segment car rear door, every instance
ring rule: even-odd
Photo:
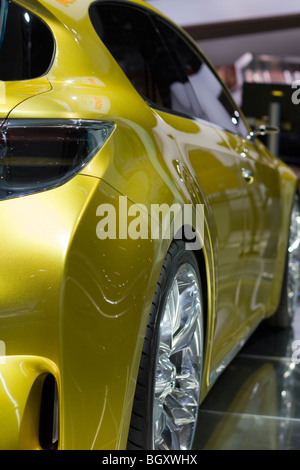
[[[175,54],[175,58],[185,75],[185,85],[193,90],[194,117],[189,124],[190,129],[198,127],[197,135],[191,131],[188,133],[178,129],[178,122],[174,125],[174,116],[164,116],[165,121],[171,126],[183,158],[194,175],[206,205],[214,250],[216,268],[215,273],[216,294],[215,303],[215,314],[213,318],[213,341],[211,359],[210,381],[212,381],[229,359],[238,342],[249,312],[244,296],[251,297],[251,290],[245,289],[244,276],[244,256],[247,241],[246,226],[246,212],[248,196],[244,175],[236,145],[238,135],[248,135],[248,130],[238,110],[228,96],[227,92],[207,61],[199,54],[183,35],[162,19],[156,17],[154,19],[162,37],[171,54]]]
[[[249,331],[266,312],[269,303],[275,268],[278,246],[281,210],[280,205],[280,182],[275,160],[259,141],[254,141],[249,138],[250,130],[241,113],[207,61],[182,37],[174,32],[161,20],[156,21],[166,43],[176,55],[179,63],[186,73],[187,79],[191,85],[200,108],[200,114],[211,126],[216,125],[220,126],[219,133],[227,147],[227,161],[236,160],[240,202],[243,206],[244,216],[243,238],[240,239],[241,244],[238,251],[242,261],[242,273],[235,301],[238,324],[237,338],[245,337],[245,331]],[[193,165],[202,186],[203,172],[200,164],[194,160]],[[230,264],[228,264],[229,270],[233,276]]]
[[[245,304],[241,310],[247,312],[246,319],[248,324],[254,323],[255,318],[267,314],[270,307],[271,298],[280,246],[279,243],[282,224],[281,214],[283,213],[282,208],[280,176],[278,169],[278,163],[259,140],[252,140],[236,135],[231,142],[232,152],[236,152],[239,163],[240,170],[245,182],[245,237],[244,260],[243,289],[242,297]]]

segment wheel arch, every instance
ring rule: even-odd
[[[176,234],[174,238],[180,238],[180,234],[183,234],[182,240],[186,242],[188,247],[192,250],[196,259],[199,271],[203,301],[203,327],[204,331],[203,368],[202,381],[201,402],[204,398],[209,388],[209,375],[212,341],[214,328],[215,308],[216,286],[216,277],[214,257],[214,252],[210,235],[208,222],[204,217],[204,224],[202,233],[199,233],[195,227],[187,224],[183,226]],[[195,239],[194,243],[190,244],[191,236],[191,232],[195,235]],[[189,233],[188,239],[183,235]],[[170,245],[172,244],[173,240],[171,240]]]

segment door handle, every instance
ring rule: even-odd
[[[243,168],[242,167],[241,173],[242,171],[242,175],[244,179],[248,184],[252,184],[254,180],[254,176],[252,172],[250,170]]]

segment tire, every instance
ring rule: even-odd
[[[294,201],[291,214],[287,254],[280,302],[279,306],[276,312],[269,320],[269,325],[278,328],[289,328],[293,321],[297,307],[298,295],[300,287],[300,255],[300,213],[299,198],[296,194]]]
[[[190,251],[185,251],[185,244],[181,241],[174,241],[168,252],[161,271],[152,305],[143,347],[133,406],[127,449],[134,450],[140,449],[153,450],[170,450],[191,449],[197,420],[202,373],[203,351],[203,306],[199,272],[195,255]]]

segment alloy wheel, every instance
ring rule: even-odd
[[[200,394],[202,354],[203,344],[202,311],[202,302],[201,291],[196,273],[191,264],[184,264],[178,270],[168,292],[160,320],[154,385],[153,428],[153,447],[158,450],[179,449],[191,449],[197,419]]]
[[[300,240],[300,215],[299,202],[298,197],[294,204],[291,216],[290,228],[289,241],[288,251],[287,284],[287,289],[288,301],[287,305],[288,311],[288,316],[293,317],[297,307],[297,303],[299,290],[300,286]]]

